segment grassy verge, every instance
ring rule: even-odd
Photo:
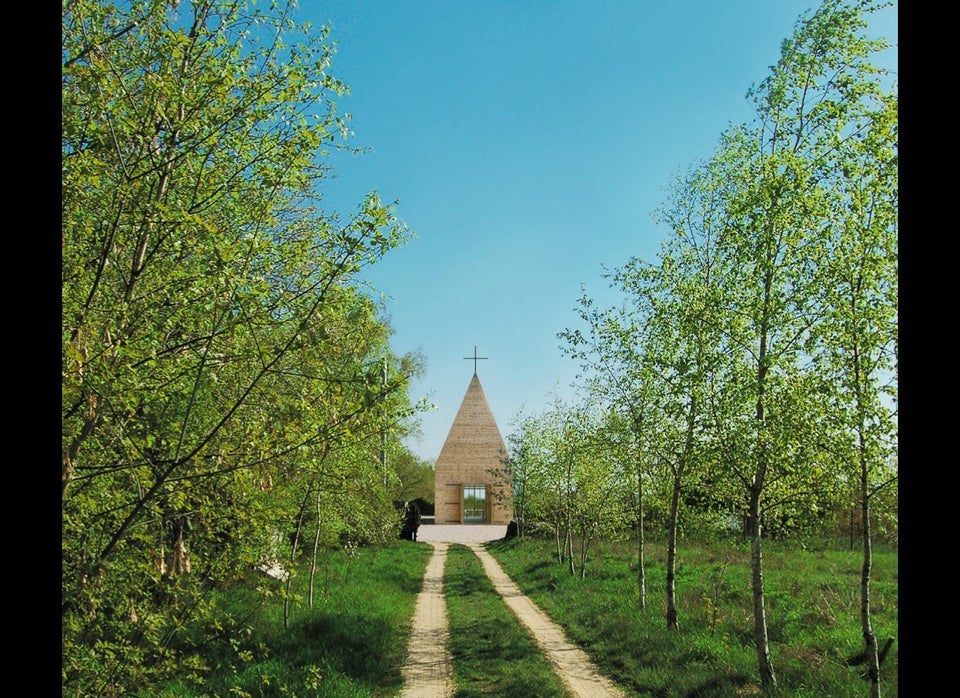
[[[456,697],[487,696],[526,698],[544,698],[568,696],[562,683],[525,629],[506,605],[486,576],[478,557],[464,545],[452,545],[449,549],[445,570],[444,586],[450,625],[450,650],[453,658],[456,684]]]
[[[255,697],[280,696],[381,697],[397,695],[402,686],[402,670],[416,599],[432,548],[424,543],[398,542],[390,546],[328,553],[316,585],[313,609],[307,603],[307,574],[303,570],[294,580],[295,601],[288,631],[284,629],[281,584],[264,577],[252,578],[250,585],[218,589],[210,594],[218,622],[201,628],[186,628],[173,642],[191,648],[197,666],[211,669],[203,673],[184,667],[183,680],[151,689],[150,698],[219,696]],[[552,541],[529,539],[495,542],[487,546],[514,581],[592,657],[602,671],[633,695],[662,697],[759,695],[751,618],[749,552],[741,543],[687,544],[680,548],[677,584],[681,633],[665,630],[663,594],[665,549],[658,543],[647,544],[647,609],[639,609],[635,553],[629,544],[603,543],[592,556],[585,581],[572,576],[555,561]],[[862,665],[854,660],[863,649],[859,628],[859,552],[832,548],[809,549],[768,540],[765,549],[765,576],[771,649],[782,695],[838,698],[867,696]],[[458,696],[564,696],[564,688],[532,640],[494,590],[475,555],[464,546],[449,547],[444,586],[447,597]],[[896,551],[876,551],[872,591],[875,628],[880,639],[898,638],[898,557]],[[898,643],[896,639],[881,668],[885,698],[898,696]],[[258,584],[270,593],[265,596],[254,589]]]
[[[665,548],[655,543],[647,546],[647,609],[639,608],[635,553],[628,544],[603,544],[589,562],[586,580],[575,579],[557,562],[552,541],[528,538],[523,541],[496,541],[487,547],[523,591],[564,628],[571,640],[587,650],[603,671],[633,695],[669,697],[759,695],[752,626],[749,549],[738,543],[692,544],[680,547],[677,580],[681,633],[666,631],[664,595]],[[861,675],[865,667],[854,660],[862,648],[859,618],[859,580],[861,557],[857,551],[828,549],[810,550],[771,541],[765,547],[765,584],[772,657],[782,695],[838,698],[867,696],[869,687]],[[897,552],[875,552],[872,590],[873,624],[882,644],[886,637],[897,638]],[[885,697],[898,695],[898,645],[895,641],[880,670]]]
[[[180,641],[194,644],[204,664],[213,670],[202,679],[185,677],[184,681],[151,690],[151,698],[226,696],[266,698],[275,696],[374,697],[396,696],[402,686],[401,668],[404,661],[416,600],[432,548],[425,543],[398,542],[384,548],[372,547],[326,553],[316,582],[313,608],[308,607],[308,570],[300,570],[293,583],[295,598],[288,631],[284,629],[281,584],[262,577],[256,583],[274,588],[266,600],[249,586],[218,590],[213,598],[221,613],[218,625],[186,633]]]

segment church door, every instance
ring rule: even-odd
[[[463,492],[463,519],[464,523],[484,523],[486,520],[486,489],[485,485],[464,485]]]

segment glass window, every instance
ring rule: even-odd
[[[485,485],[464,485],[463,494],[464,518],[464,522],[481,522],[485,521]]]

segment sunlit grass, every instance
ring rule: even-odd
[[[450,648],[454,663],[457,697],[488,696],[527,698],[544,698],[568,696],[560,679],[554,674],[548,661],[493,587],[476,555],[465,546],[453,544],[448,550],[444,584],[450,627]]]
[[[250,577],[251,585],[211,591],[220,613],[217,627],[187,628],[173,642],[192,649],[195,667],[210,667],[209,674],[186,669],[180,682],[152,688],[150,698],[314,696],[383,698],[398,695],[416,600],[432,548],[425,543],[399,542],[390,546],[328,553],[317,579],[313,609],[307,604],[307,576],[302,570],[295,579],[290,629],[284,631],[282,584],[266,577]],[[602,543],[591,558],[585,581],[573,576],[556,561],[552,541],[496,541],[487,546],[508,574],[628,695],[663,697],[760,695],[754,647],[748,547],[738,541],[680,546],[677,578],[681,633],[667,632],[664,614],[665,547],[655,540],[646,546],[647,609],[638,604],[635,550],[631,544]],[[765,576],[771,652],[782,696],[860,698],[869,692],[857,655],[863,650],[859,622],[860,553],[855,550],[806,547],[769,540],[765,545]],[[449,547],[444,583],[458,696],[564,696],[564,688],[547,661],[488,580],[477,557],[465,546]],[[893,550],[875,552],[872,590],[875,628],[880,639],[896,638],[882,666],[883,694],[888,698],[898,695],[898,555]],[[271,590],[266,598],[252,589],[256,584]]]
[[[162,698],[211,696],[263,697],[320,696],[342,698],[395,696],[403,686],[402,673],[416,600],[432,548],[424,543],[398,542],[384,548],[373,547],[326,553],[320,577],[316,580],[314,604],[309,608],[307,570],[299,570],[294,582],[294,597],[289,630],[284,629],[281,583],[264,577],[256,582],[273,588],[266,601],[249,587],[221,590],[216,593],[224,614],[220,628],[205,628],[202,634],[195,630],[187,641],[197,643],[196,650],[213,670],[203,681],[183,681],[151,690],[149,696]]]
[[[564,628],[570,638],[591,655],[603,671],[632,694],[642,696],[733,696],[759,693],[756,655],[754,651],[749,549],[737,542],[683,545],[680,550],[677,577],[681,633],[666,630],[664,593],[665,549],[660,543],[648,544],[646,560],[647,609],[639,608],[635,551],[632,545],[607,543],[599,547],[582,582],[557,562],[552,540],[526,539],[491,543],[488,548],[518,585]],[[765,547],[765,583],[772,658],[782,694],[794,696],[864,696],[869,688],[861,676],[864,665],[849,665],[862,648],[859,619],[860,553],[847,550],[810,550],[771,541]],[[874,627],[880,640],[897,636],[897,553],[889,551],[875,552],[873,589]],[[896,696],[898,689],[896,640],[881,668],[884,696]]]

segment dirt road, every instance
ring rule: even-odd
[[[484,547],[484,543],[505,537],[506,526],[477,525],[424,525],[418,530],[418,540],[433,545],[434,553],[427,566],[423,588],[418,598],[408,652],[409,660],[403,671],[405,686],[401,695],[405,698],[448,698],[454,691],[453,668],[446,644],[449,633],[442,581],[447,549],[451,543],[466,544],[479,558],[487,575],[507,605],[529,632],[573,695],[583,698],[623,697],[622,692],[603,676],[585,653],[567,640],[561,629],[521,591]]]
[[[407,664],[403,667],[404,689],[400,695],[404,698],[446,698],[453,694],[454,686],[452,662],[447,646],[448,622],[442,583],[448,543],[433,542],[434,552],[427,565],[422,590],[418,596],[409,646]]]

